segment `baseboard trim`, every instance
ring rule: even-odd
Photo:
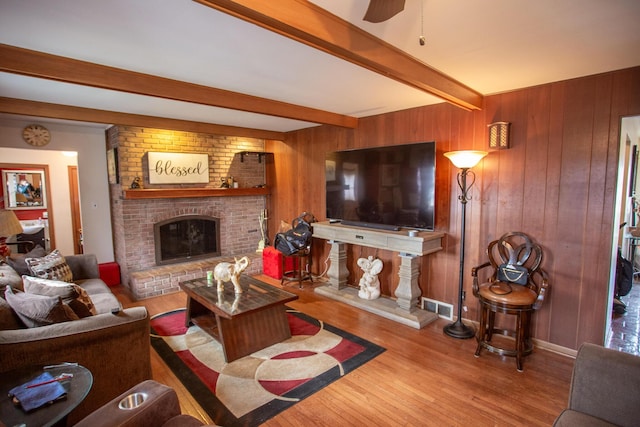
[[[532,340],[535,347],[549,351],[554,353],[573,358],[575,359],[577,355],[577,350],[572,349],[558,345],[534,338]]]

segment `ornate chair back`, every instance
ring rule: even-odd
[[[537,294],[540,289],[540,268],[543,258],[542,248],[523,232],[509,232],[489,244],[487,251],[489,261],[494,270],[488,281],[494,283],[490,288],[498,293],[510,292],[512,285],[525,285]]]
[[[522,358],[532,352],[533,346],[530,337],[530,323],[531,313],[541,307],[549,285],[546,274],[541,267],[543,256],[542,248],[523,232],[509,232],[489,244],[487,249],[488,261],[472,269],[473,285],[473,293],[480,301],[480,325],[478,333],[478,344],[475,355],[479,356],[483,348],[499,354],[516,357],[518,370],[522,371]],[[516,324],[514,329],[498,328],[495,321],[496,313],[516,316]],[[493,342],[494,333],[515,337],[515,347],[510,349]],[[480,283],[478,272],[490,268],[487,282]]]

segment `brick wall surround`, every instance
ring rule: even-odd
[[[111,208],[115,258],[120,267],[123,285],[129,287],[135,298],[140,299],[177,291],[179,281],[189,279],[215,264],[217,259],[156,266],[153,225],[157,222],[182,215],[205,215],[220,218],[220,238],[221,260],[232,260],[233,256],[254,254],[261,236],[259,229],[259,215],[266,206],[266,196],[255,196],[124,200],[121,191],[128,188],[135,177],[141,177],[142,188],[219,188],[222,177],[233,176],[242,188],[266,183],[264,163],[259,163],[257,156],[246,156],[242,163],[238,153],[242,151],[264,151],[264,140],[125,126],[113,126],[107,132],[107,149],[117,148],[120,184],[110,184]],[[152,185],[148,183],[148,168],[145,152],[209,153],[209,184],[172,184]],[[261,257],[252,256],[252,264],[247,272],[256,273],[261,272]]]

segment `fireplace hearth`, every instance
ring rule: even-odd
[[[156,265],[170,264],[219,256],[221,253],[220,248],[219,219],[214,217],[199,215],[183,215],[165,220],[154,224],[154,236]]]

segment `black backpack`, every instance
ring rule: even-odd
[[[311,243],[312,233],[311,224],[307,222],[307,218],[313,218],[309,221],[314,222],[315,217],[305,212],[292,221],[292,229],[282,233],[277,233],[275,239],[274,244],[275,248],[287,256],[296,253],[302,249],[306,248]]]
[[[633,283],[633,266],[631,262],[623,257],[620,249],[618,249],[618,255],[616,271],[616,296],[625,296],[631,291]]]

